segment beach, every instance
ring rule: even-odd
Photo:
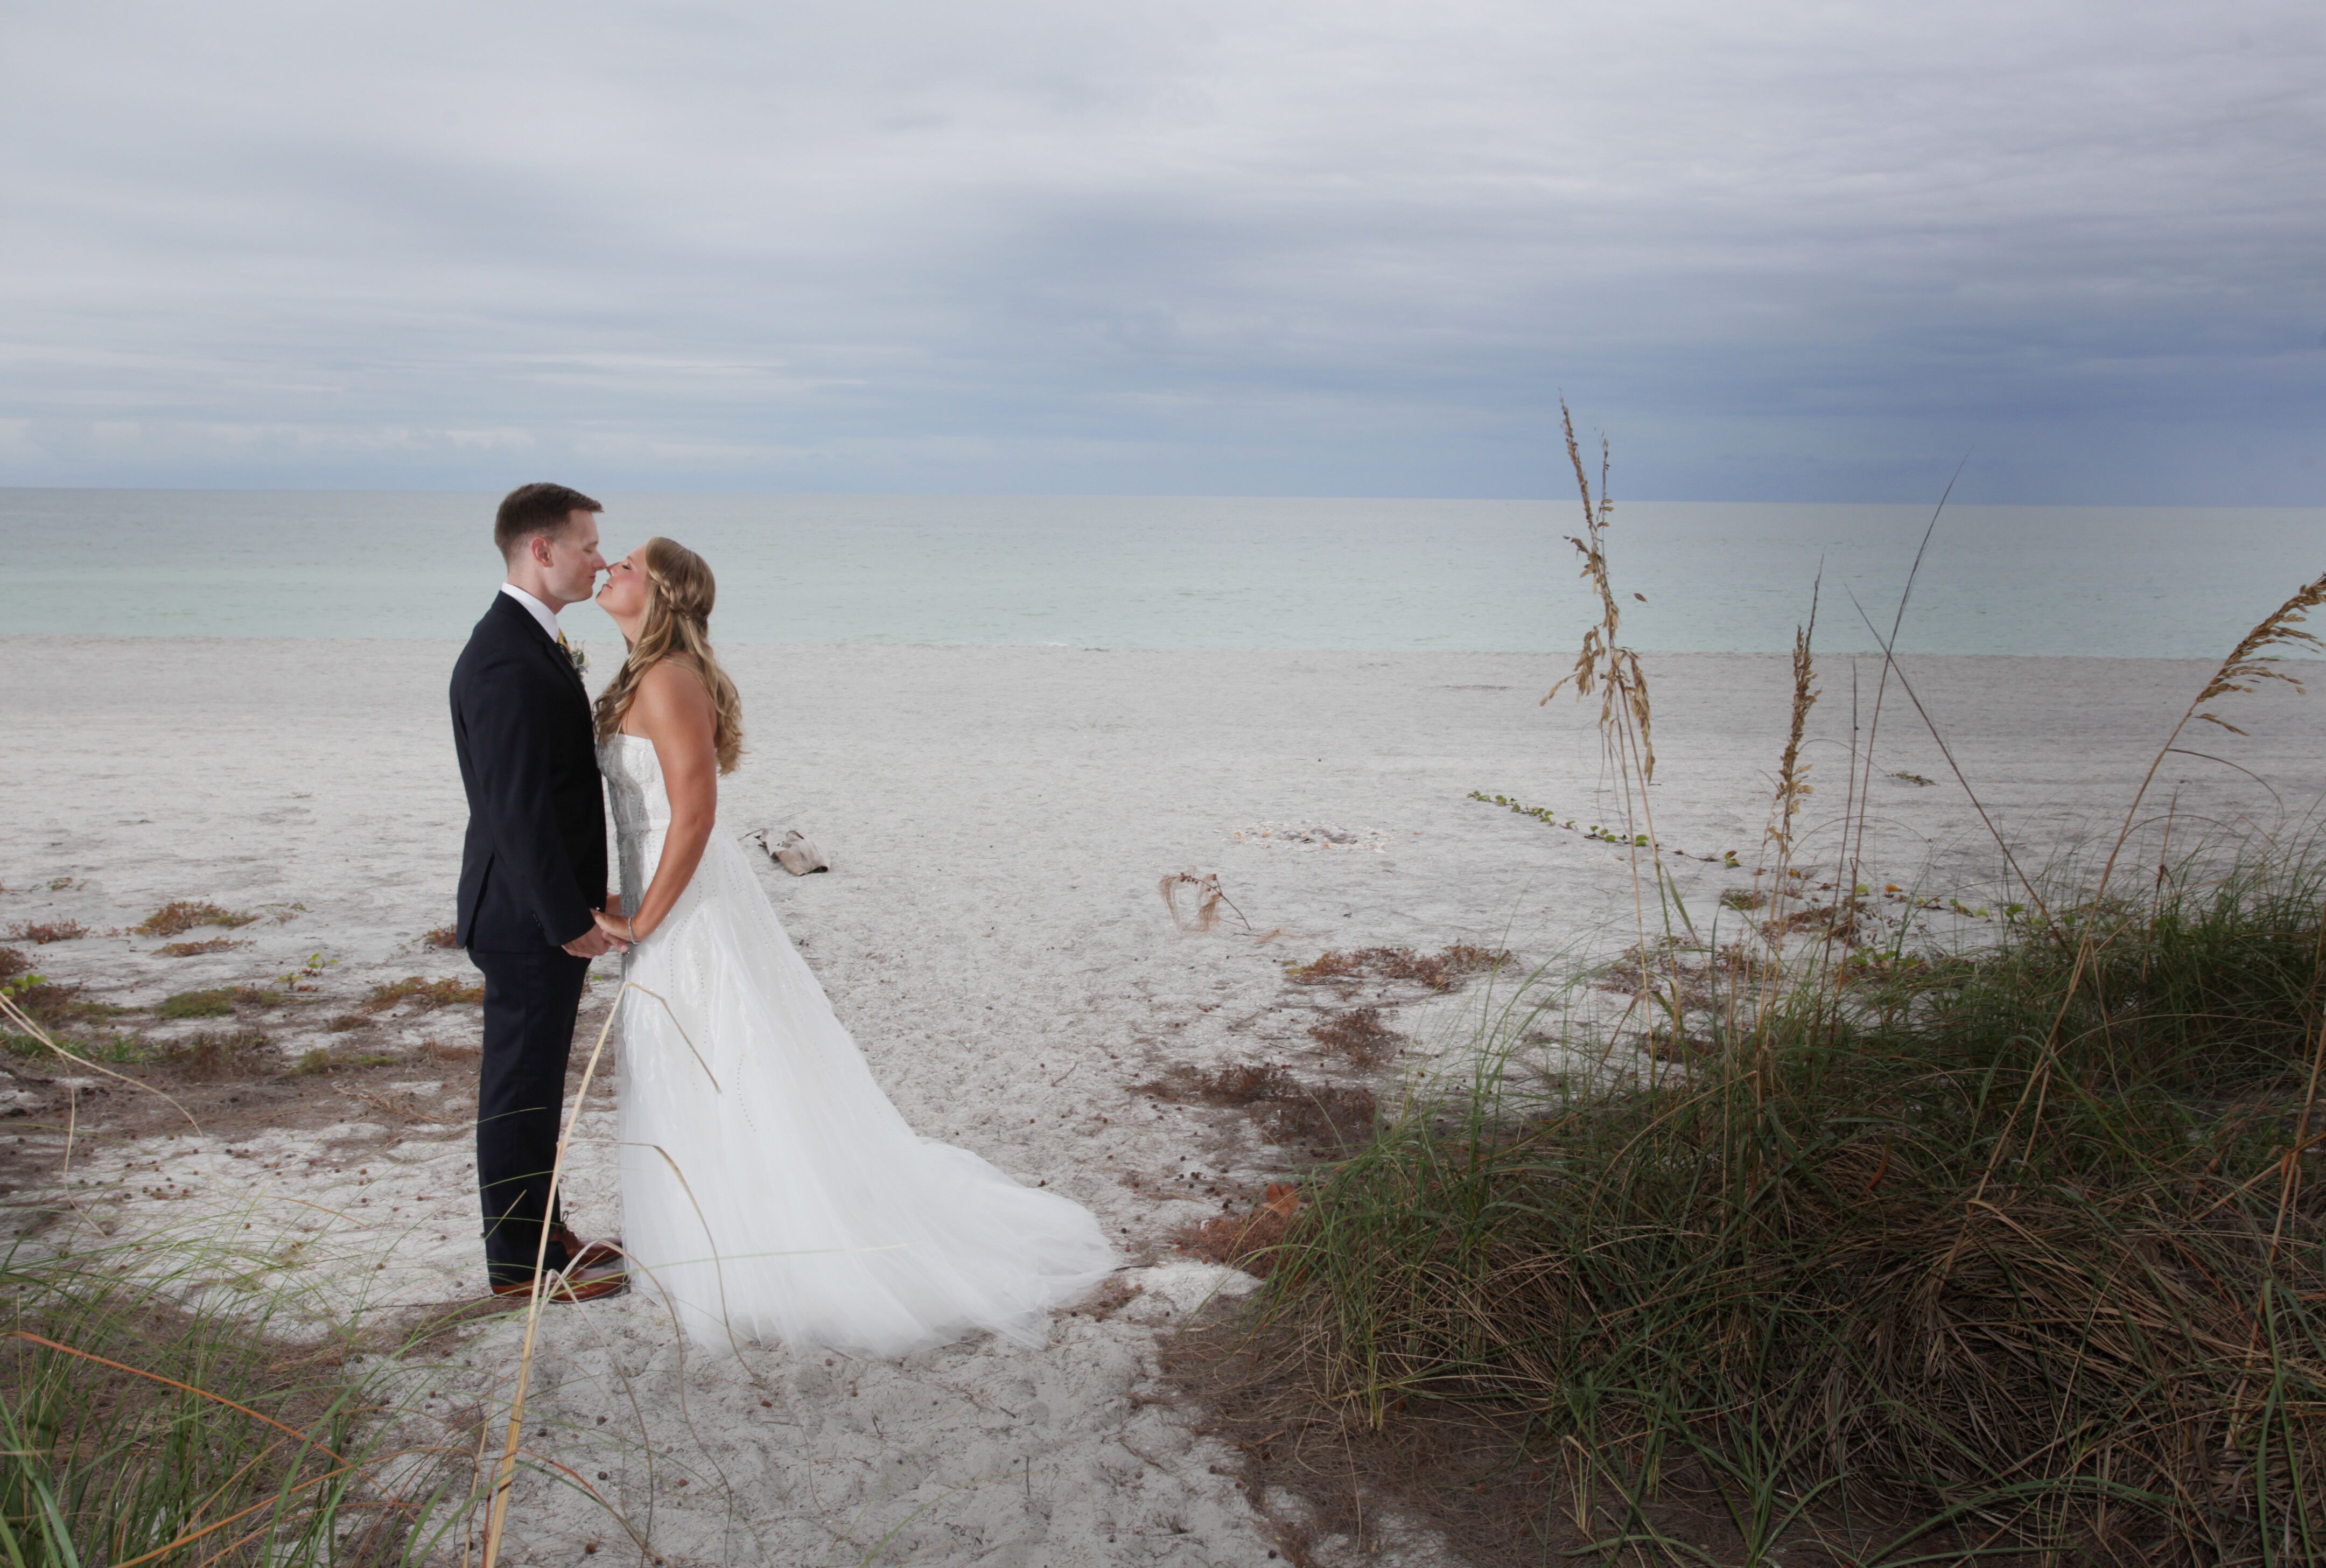
[[[760,880],[902,1113],[919,1130],[1091,1205],[1123,1251],[1126,1273],[1091,1311],[1060,1314],[1042,1352],[983,1339],[887,1364],[748,1346],[734,1358],[678,1352],[651,1292],[549,1314],[532,1395],[543,1450],[619,1502],[670,1562],[1265,1563],[1297,1505],[1238,1487],[1234,1453],[1157,1379],[1157,1345],[1213,1292],[1249,1283],[1176,1250],[1186,1227],[1250,1206],[1303,1160],[1242,1111],[1177,1103],[1149,1088],[1177,1070],[1274,1061],[1315,1082],[1360,1077],[1382,1097],[1428,1065],[1492,978],[1447,995],[1325,992],[1286,975],[1328,950],[1478,947],[1571,969],[1638,940],[1634,852],[1589,830],[1623,822],[1590,701],[1540,700],[1568,662],[1546,654],[1187,651],[857,644],[726,649],[746,706],[749,755],[722,790],[721,832],[802,830],[831,857],[832,873],[795,879],[763,861]],[[444,710],[449,641],[1,638],[11,732],[0,790],[0,929],[77,921],[91,934],[48,943],[0,939],[158,1041],[222,1023],[153,1015],[167,996],[294,979],[296,1004],[235,1011],[283,1059],[356,1048],[382,1059],[367,1074],[317,1074],[297,1125],[107,1134],[126,1088],[22,1061],[12,1213],[51,1213],[65,1097],[75,1097],[74,1211],[130,1234],[209,1212],[318,1238],[299,1268],[378,1310],[462,1301],[482,1290],[470,1150],[477,1008],[411,998],[365,1010],[385,984],[475,978],[463,956],[424,941],[451,919],[465,812]],[[2013,893],[1956,770],[2030,867],[2095,834],[2104,841],[2210,666],[2189,660],[1909,658],[1903,667],[1945,751],[1895,679],[1882,695],[1865,863],[1884,883],[1935,901],[1933,936],[1970,940]],[[1735,919],[1718,895],[1754,890],[1791,682],[1778,655],[1649,655],[1654,719],[1653,832],[1675,885],[1699,919]],[[2147,809],[2207,826],[2304,811],[2317,792],[2318,718],[2301,696],[2278,689],[2228,699],[2247,735],[2202,729],[2163,768]],[[1821,665],[1799,863],[1831,870],[1851,742],[1873,727],[1879,662],[1862,655]],[[615,1533],[605,1509],[573,1489],[528,1479],[510,1526],[511,1560],[560,1563]],[[568,1192],[585,1235],[618,1227],[609,1114],[619,1075],[584,1106]],[[1406,1049],[1360,1070],[1309,1035],[1323,1012],[1377,1001]],[[209,901],[257,919],[188,935],[233,944],[180,958],[133,928],[172,901]],[[516,1325],[472,1325],[444,1355],[448,1401],[514,1367]],[[1158,885],[1178,872],[1216,875],[1230,907],[1205,930],[1175,915]],[[1449,1561],[1392,1521],[1378,1560]],[[600,1022],[619,971],[600,961],[584,1031]],[[620,653],[591,643],[594,686]],[[1472,796],[1547,808],[1549,823]]]

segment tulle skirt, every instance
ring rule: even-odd
[[[621,1010],[618,1119],[625,1240],[639,1274],[632,1288],[672,1302],[689,1340],[713,1351],[757,1339],[887,1357],[990,1330],[1035,1347],[1046,1341],[1050,1310],[1081,1296],[1118,1262],[1093,1214],[1064,1196],[1024,1185],[970,1152],[916,1134],[875,1081],[866,1060],[783,929],[740,849],[716,830],[690,886],[668,919],[628,954]],[[651,876],[662,834],[654,830],[621,845],[626,905],[632,908]]]

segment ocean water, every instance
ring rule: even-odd
[[[609,494],[601,528],[610,555],[664,533],[703,553],[720,580],[713,636],[735,641],[960,643],[1153,648],[1570,651],[1597,612],[1568,543],[1579,509],[1567,501]],[[501,576],[488,537],[495,496],[452,493],[0,490],[0,538],[11,575],[5,630],[106,635],[448,638],[465,636]],[[2326,565],[2326,509],[1952,507],[1940,518],[1913,590],[1900,649],[1937,653],[2214,658]],[[1773,651],[1787,649],[1822,574],[1818,645],[1830,652],[1874,648],[1857,606],[1886,632],[1931,509],[1912,506],[1620,503],[1608,543],[1629,644],[1648,650]],[[566,625],[585,639],[613,635],[595,607],[575,606]]]

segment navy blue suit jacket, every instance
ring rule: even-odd
[[[516,952],[553,949],[586,933],[593,925],[591,912],[608,891],[605,817],[590,700],[570,657],[511,595],[498,593],[455,665],[449,688],[454,739],[470,811],[458,895],[457,935],[461,946],[475,950]]]

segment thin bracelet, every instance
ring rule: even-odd
[[[635,915],[628,915],[626,919],[627,939],[631,945],[636,946],[637,939],[635,933]]]

